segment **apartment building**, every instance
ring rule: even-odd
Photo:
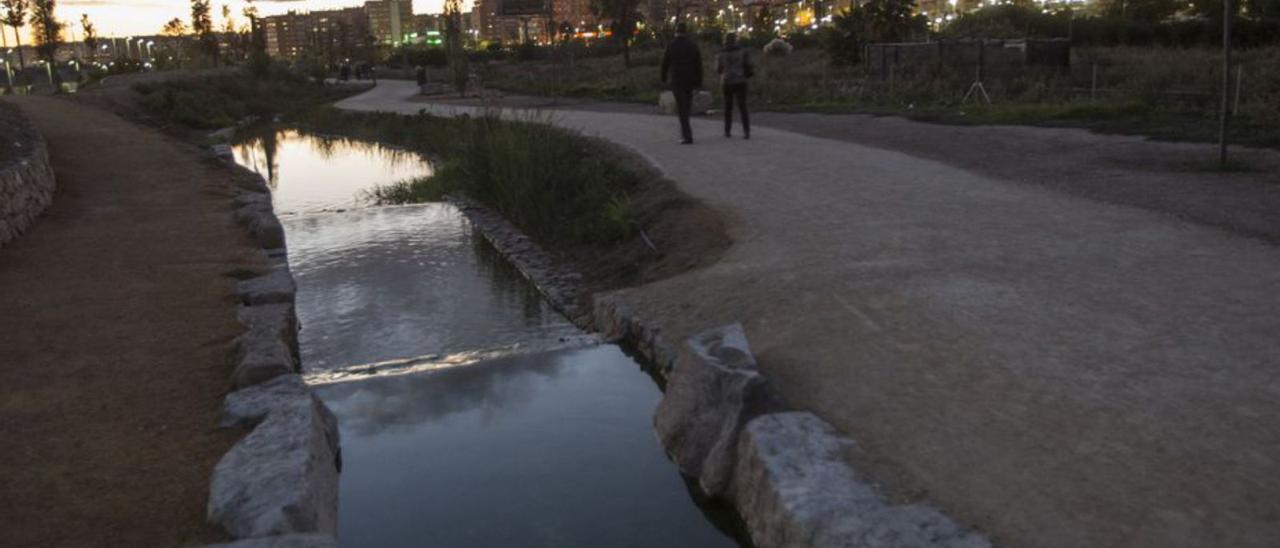
[[[414,31],[414,16],[412,0],[371,0],[364,3],[364,10],[367,15],[370,33],[379,44],[389,45],[405,43]]]
[[[370,33],[370,23],[363,7],[309,12],[297,12],[291,11],[286,14],[266,17],[260,21],[263,26],[268,56],[279,58],[295,58],[307,52],[330,57],[347,57],[356,49],[364,45]]]

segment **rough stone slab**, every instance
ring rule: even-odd
[[[219,129],[211,132],[207,135],[208,139],[223,142],[228,141],[234,136],[237,128],[233,126]]]
[[[235,177],[233,178],[238,188],[247,191],[257,193],[269,193],[270,189],[266,181],[260,174],[237,165],[235,166],[243,171],[242,176]]]
[[[269,330],[265,329],[251,329],[234,340],[232,355],[234,370],[232,376],[234,387],[243,388],[264,382],[279,376],[298,372],[299,367],[295,354],[281,337]]]
[[[741,325],[736,323],[706,331],[689,339],[672,372],[654,419],[657,435],[683,473],[697,479],[704,492],[716,496],[726,493],[735,467],[738,436],[742,426],[757,415],[782,409],[782,402],[766,379],[760,374]]]
[[[290,303],[278,303],[253,306],[241,306],[238,311],[238,320],[251,332],[262,332],[270,335],[284,342],[296,364],[300,356],[298,338],[299,329],[294,305]]]
[[[240,208],[251,205],[271,205],[271,196],[268,192],[254,191],[242,191],[237,193],[233,199],[233,203],[236,208]]]
[[[738,461],[733,480],[731,494],[755,544],[764,547],[896,547],[990,548],[990,542],[982,536],[959,526],[936,510],[920,504],[888,505],[872,486],[861,480],[842,458],[842,452],[854,442],[839,435],[833,427],[808,412],[787,412],[759,416],[747,424],[738,441]]]
[[[224,399],[223,412],[220,426],[229,427],[252,428],[260,423],[272,410],[284,406],[297,406],[306,404],[310,397],[306,384],[298,373],[281,376],[255,386],[230,393]]]
[[[314,533],[312,534],[292,534],[241,540],[233,542],[210,545],[206,545],[206,548],[338,548],[338,543],[333,536],[324,534]]]
[[[284,247],[286,241],[284,228],[275,214],[269,201],[265,203],[251,203],[238,208],[235,212],[236,221],[246,228],[257,243],[264,248],[279,248]]]
[[[291,375],[228,395],[225,422],[235,424],[252,423],[255,417],[262,417],[255,428],[220,460],[213,473],[207,510],[208,521],[222,525],[232,536],[243,539],[297,533],[335,533],[337,525],[338,455],[338,433],[336,419],[323,403],[306,389],[298,376]]]
[[[288,268],[281,266],[264,275],[239,282],[237,289],[243,305],[254,306],[267,304],[294,303],[296,295],[296,285]]]

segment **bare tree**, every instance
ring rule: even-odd
[[[161,33],[167,36],[178,38],[186,33],[186,25],[180,18],[175,18],[165,23]]]
[[[55,14],[56,0],[33,0],[32,7],[31,22],[35,44],[38,54],[47,62],[52,64],[58,47],[62,42],[64,23],[58,20]]]
[[[82,13],[80,20],[80,24],[83,32],[83,42],[90,51],[94,50],[97,44],[98,38],[97,40],[96,28],[89,18],[87,14]]]
[[[193,34],[195,34],[200,45],[215,66],[218,64],[218,46],[217,39],[213,32],[213,24],[211,12],[210,0],[191,0],[191,27]]]
[[[224,21],[222,31],[228,34],[235,34],[237,31],[237,27],[233,18],[231,8],[226,4],[221,5],[221,14]]]
[[[612,36],[615,41],[621,44],[623,50],[624,66],[630,68],[630,44],[640,18],[638,11],[639,0],[591,0],[590,6],[593,12],[598,18],[610,20]]]
[[[468,59],[462,45],[462,21],[461,0],[445,0],[443,14],[445,21],[445,31],[446,51],[451,78],[453,83],[460,95],[465,96],[469,75]]]
[[[15,35],[19,59],[19,68],[25,66],[25,60],[23,55],[20,30],[26,24],[27,12],[29,8],[29,4],[28,0],[0,0],[0,5],[5,8],[4,24],[12,27]]]

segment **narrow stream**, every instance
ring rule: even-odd
[[[290,264],[298,284],[297,310],[303,328],[300,342],[307,379],[339,418],[344,462],[340,488],[339,539],[343,546],[672,546],[738,546],[719,510],[696,504],[695,494],[665,456],[650,423],[661,393],[639,365],[614,345],[602,344],[555,313],[531,285],[474,233],[464,216],[447,204],[369,208],[357,196],[371,186],[429,173],[431,167],[410,153],[350,140],[320,138],[289,130],[269,130],[248,138],[235,148],[238,162],[267,176],[288,235]]]

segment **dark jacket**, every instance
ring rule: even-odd
[[[673,87],[692,88],[702,88],[703,70],[701,52],[696,44],[686,36],[681,35],[675,38],[667,47],[662,58],[661,71],[662,82],[670,82]]]

